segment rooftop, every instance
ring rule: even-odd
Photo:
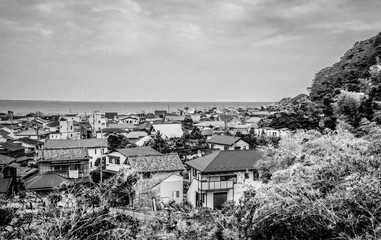
[[[178,155],[176,154],[167,154],[165,155],[143,156],[130,157],[128,160],[129,164],[131,168],[139,172],[161,172],[180,171],[184,170],[184,167]]]
[[[258,150],[236,150],[232,151],[216,151],[211,154],[205,156],[197,159],[186,162],[185,164],[198,170],[204,173],[222,172],[243,171],[247,170],[254,169],[254,166],[258,160],[262,159],[262,152]]]
[[[125,148],[121,149],[117,149],[115,150],[127,157],[138,156],[147,156],[158,155],[162,155],[161,153],[152,148],[148,146],[145,146],[143,147]]]
[[[107,147],[107,141],[103,139],[96,138],[92,138],[90,139],[80,139],[76,140],[60,139],[48,139],[45,143],[44,148],[47,149],[65,149],[86,148],[90,148]]]
[[[42,160],[39,161],[53,161],[72,160],[77,160],[88,159],[88,155],[86,150],[82,148],[77,148],[73,149],[53,149],[43,150],[42,153]]]
[[[206,142],[215,144],[231,146],[242,138],[239,137],[223,135],[214,135],[214,136]]]

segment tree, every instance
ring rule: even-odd
[[[129,144],[129,141],[126,136],[125,136],[121,134],[111,134],[107,139],[109,148],[111,149],[115,149],[124,148]]]

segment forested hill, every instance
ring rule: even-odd
[[[357,42],[354,45],[350,50],[346,52],[339,62],[335,63],[333,66],[325,68],[318,72],[313,80],[312,85],[310,88],[310,99],[315,102],[322,102],[324,97],[330,97],[332,98],[336,95],[335,90],[340,89],[345,89],[349,91],[358,92],[360,89],[359,79],[369,77],[369,68],[376,63],[376,57],[381,55],[381,31],[379,34],[369,39]]]
[[[273,110],[280,112],[270,116],[260,122],[260,125],[278,128],[286,127],[292,130],[299,129],[310,129],[323,130],[327,128],[335,129],[338,120],[346,123],[353,127],[355,132],[362,126],[372,123],[381,124],[381,32],[379,34],[367,40],[358,42],[348,51],[344,55],[339,62],[318,72],[312,82],[309,95],[301,94],[293,98],[285,98],[277,103]]]

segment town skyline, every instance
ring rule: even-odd
[[[378,14],[381,9],[381,3],[375,0],[359,1],[338,0],[300,1],[261,0],[249,1],[242,0],[220,1],[138,1],[130,0],[108,3],[88,1],[20,1],[0,1],[0,73],[1,79],[0,98],[7,100],[80,101],[135,102],[167,101],[176,102],[273,102],[307,92],[313,78],[318,71],[337,62],[356,41],[376,35],[381,24]]]

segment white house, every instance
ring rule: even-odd
[[[239,137],[223,135],[214,135],[214,136],[210,138],[207,142],[209,145],[210,149],[215,150],[244,150],[249,149],[249,143],[243,140]]]
[[[257,150],[236,150],[232,151],[216,151],[206,156],[184,163],[190,167],[189,177],[190,185],[187,194],[187,201],[196,207],[206,207],[219,210],[226,201],[234,201],[236,202],[244,196],[246,191],[252,187],[257,188],[261,186],[261,182],[259,180],[259,173],[254,167],[254,165],[262,156],[261,152]]]
[[[89,118],[89,122],[93,130],[95,136],[95,131],[98,131],[102,129],[106,128],[107,119],[106,119],[104,115],[98,112],[94,112]]]
[[[140,124],[141,122],[140,123],[140,118],[138,116],[130,115],[131,116],[122,117],[124,118],[119,118],[119,123],[125,123],[136,124]]]

